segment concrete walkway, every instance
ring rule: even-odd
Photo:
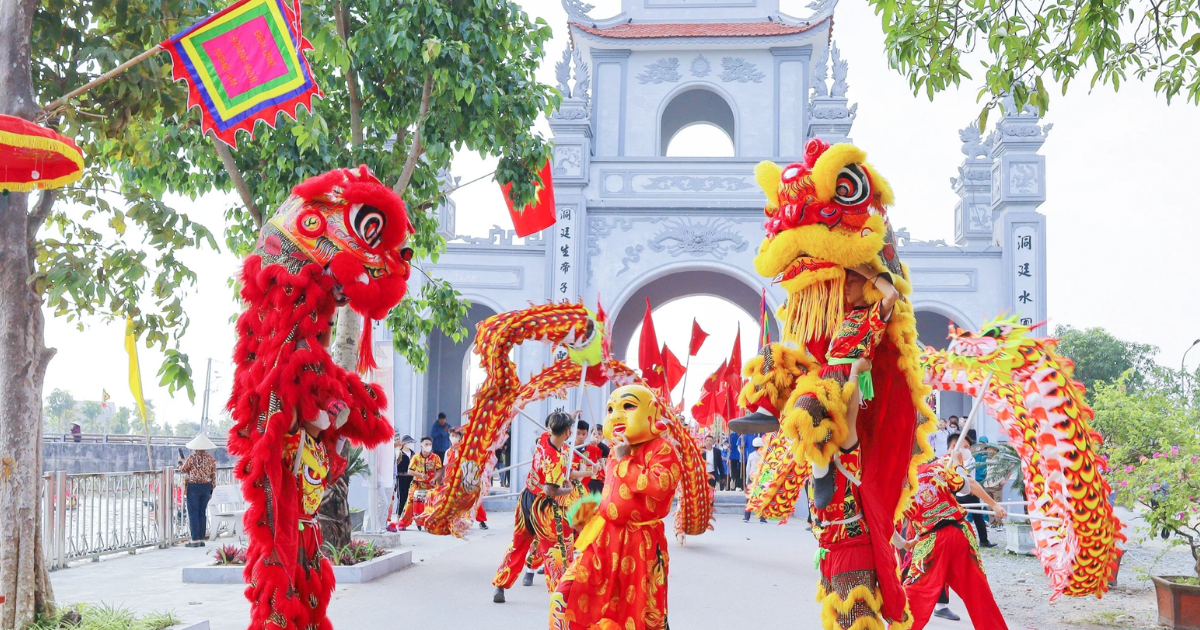
[[[715,630],[820,628],[819,609],[814,599],[817,576],[811,561],[817,545],[801,519],[785,525],[743,523],[737,515],[718,515],[716,530],[687,540],[687,545],[671,547],[669,614],[671,626],[681,630]],[[429,628],[479,628],[483,630],[531,630],[546,627],[548,596],[540,575],[532,588],[518,585],[509,591],[506,604],[493,604],[490,582],[511,535],[512,513],[492,513],[489,531],[472,530],[465,541],[413,531],[403,534],[404,547],[413,550],[413,566],[369,584],[339,586],[328,609],[334,625],[342,630],[406,627],[417,623]],[[57,600],[66,603],[86,602],[122,605],[141,611],[172,610],[186,623],[208,620],[211,630],[244,630],[249,608],[240,585],[205,585],[181,583],[182,567],[203,563],[212,544],[203,549],[175,548],[115,556],[97,563],[85,562],[51,574]],[[958,623],[935,619],[926,627],[932,630],[965,630],[972,627],[960,602],[952,595],[952,607],[965,618]]]

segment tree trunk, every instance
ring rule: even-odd
[[[319,512],[319,521],[323,538],[328,543],[336,547],[343,547],[351,542],[351,527],[348,502],[348,478],[344,475],[328,487],[323,496]],[[338,311],[337,328],[331,347],[332,358],[337,365],[352,372],[357,368],[358,344],[363,323],[363,317],[346,306],[342,306]],[[345,457],[349,447],[348,443],[342,446],[340,454]]]
[[[29,213],[29,194],[11,193],[0,196],[0,590],[7,602],[0,607],[0,629],[22,628],[32,624],[38,615],[49,613],[53,596],[42,549],[40,495],[42,487],[42,389],[46,368],[54,352],[44,346],[44,323],[40,298],[28,283],[34,272],[34,238],[54,198],[47,195],[34,213]],[[31,24],[38,0],[0,0],[0,113],[32,120],[39,110],[35,102],[31,72]]]

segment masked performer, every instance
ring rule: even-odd
[[[573,543],[572,533],[566,521],[566,509],[564,504],[575,491],[575,486],[567,474],[564,448],[575,420],[564,412],[553,412],[547,419],[548,432],[539,437],[530,471],[526,479],[526,486],[520,494],[516,512],[513,539],[493,581],[495,588],[494,601],[502,604],[505,600],[505,590],[512,587],[521,571],[522,563],[527,566],[525,585],[532,585],[533,573],[540,562],[545,568],[545,575],[548,590],[553,591],[570,560]]]
[[[913,556],[904,582],[914,621],[913,630],[921,630],[928,622],[940,593],[948,585],[963,599],[975,628],[982,630],[1007,630],[1002,614],[996,603],[982,566],[975,535],[966,522],[967,513],[958,501],[958,497],[971,494],[984,500],[1001,519],[1007,514],[961,466],[961,450],[918,468],[918,489],[906,514],[915,537],[904,544]]]
[[[755,169],[756,178],[766,194],[766,236],[754,261],[762,276],[776,279],[789,296],[781,312],[783,344],[770,344],[744,367],[749,381],[742,391],[741,406],[760,415],[777,417],[782,434],[793,443],[794,469],[812,468],[814,531],[820,539],[818,600],[822,603],[822,623],[827,630],[882,630],[885,621],[895,628],[905,628],[911,620],[897,572],[890,538],[916,483],[916,464],[932,457],[924,436],[934,428],[933,415],[925,403],[912,305],[903,298],[912,290],[907,273],[897,257],[886,208],[892,203],[892,190],[857,147],[812,139],[806,145],[803,161],[782,168],[766,161]],[[781,471],[775,479],[791,479]]]
[[[401,200],[364,166],[333,171],[301,183],[262,228],[253,254],[243,263],[241,296],[248,308],[238,319],[234,387],[228,406],[235,422],[228,439],[229,451],[240,459],[235,471],[250,505],[243,519],[249,538],[245,575],[253,629],[331,629],[325,612],[334,583],[332,568],[320,551],[321,534],[315,517],[324,487],[338,477],[346,465],[337,448],[344,438],[370,447],[391,438],[392,428],[381,412],[386,406],[382,387],[364,384],[360,378],[335,364],[327,350],[335,307],[344,303],[366,318],[360,343],[359,372],[375,367],[371,353],[371,320],[383,318],[404,296],[412,251],[399,249],[412,230]]]
[[[576,546],[581,555],[571,564],[551,599],[550,628],[554,630],[661,630],[667,628],[667,592],[668,552],[663,520],[669,512],[682,472],[677,446],[664,435],[668,425],[654,393],[642,385],[628,385],[615,390],[608,401],[605,435],[614,444],[606,472],[607,479],[598,505],[585,503],[573,509],[587,511],[588,519],[575,514],[572,522],[584,522]]]
[[[421,451],[412,457],[409,464],[409,470],[412,480],[407,503],[404,512],[397,524],[400,530],[404,530],[416,520],[419,530],[423,521],[421,517],[424,511],[427,495],[436,483],[438,473],[443,469],[443,463],[440,457],[434,452],[432,439],[424,436],[421,441]]]

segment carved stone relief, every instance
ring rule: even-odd
[[[679,65],[679,59],[673,58],[662,58],[646,66],[644,72],[640,73],[637,77],[640,83],[645,84],[649,83],[660,84],[666,82],[678,82],[682,77],[678,71]]]
[[[720,76],[721,80],[727,82],[733,82],[746,83],[751,82],[760,83],[765,76],[762,72],[758,71],[755,64],[742,58],[725,57],[722,60],[723,71]]]

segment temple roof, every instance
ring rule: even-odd
[[[795,26],[773,21],[751,21],[753,22],[667,23],[625,23],[605,28],[594,28],[575,22],[570,23],[584,32],[601,37],[618,39],[668,38],[679,37],[755,37],[792,35],[808,31],[822,22]]]

